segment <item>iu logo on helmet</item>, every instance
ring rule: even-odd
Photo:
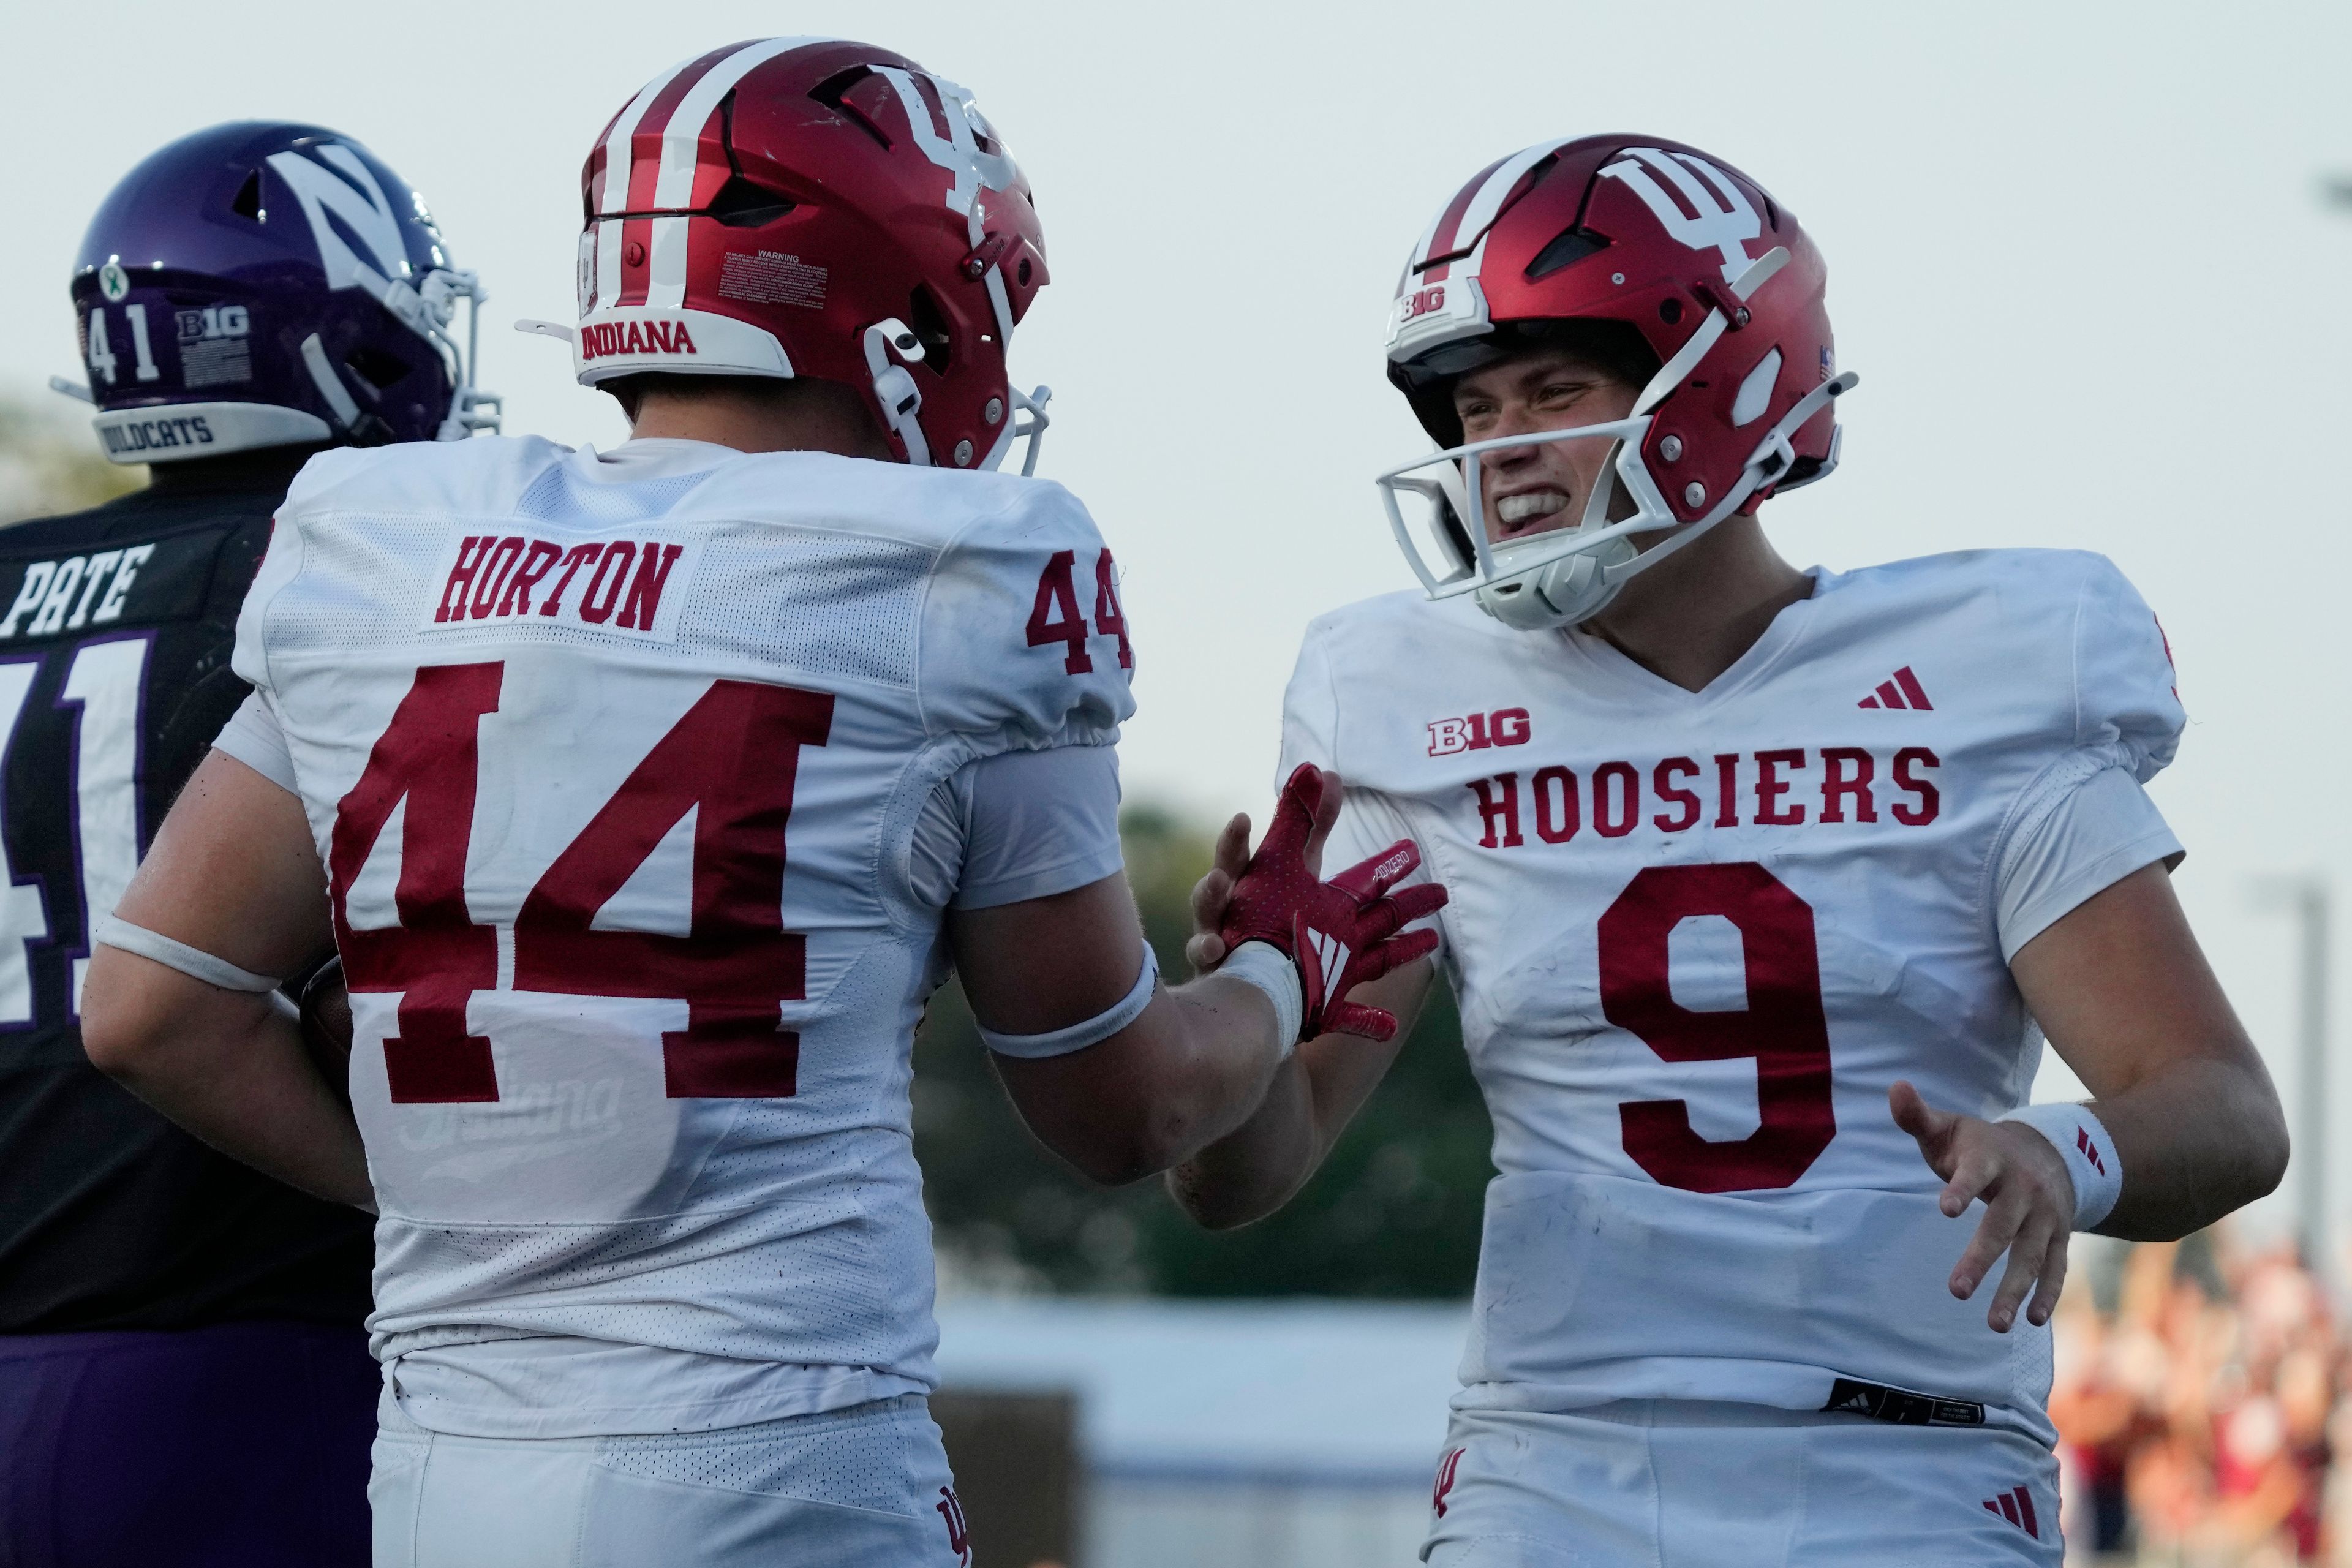
[[[1695,154],[1630,146],[1622,160],[1602,167],[1600,176],[1617,179],[1639,195],[1671,237],[1693,250],[1714,248],[1721,254],[1725,281],[1737,281],[1751,264],[1744,242],[1758,238],[1763,230],[1761,217],[1736,183],[1720,169]],[[1675,188],[1673,195],[1658,183],[1659,174]]]

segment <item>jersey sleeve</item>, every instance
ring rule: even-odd
[[[258,691],[273,691],[268,647],[268,608],[272,598],[292,581],[299,566],[302,544],[291,494],[276,513],[268,547],[241,605],[236,628],[231,665],[236,674]]]
[[[1011,502],[962,528],[940,556],[922,607],[918,676],[924,723],[933,737],[959,741],[971,757],[1068,745],[1110,745],[1134,707],[1129,687],[1134,657],[1118,594],[1115,563],[1084,508],[1058,485],[1033,483],[1018,486]]]
[[[2074,659],[2076,746],[2105,751],[2143,784],[2172,761],[2185,721],[2168,644],[2153,613],[2122,573],[2103,557],[2095,560],[2078,596],[2074,626]]]
[[[289,745],[276,715],[259,690],[249,693],[212,743],[215,749],[236,759],[289,792],[300,794]]]
[[[1996,920],[2003,959],[2008,960],[2064,915],[2124,878],[2158,861],[2176,863],[2183,850],[2156,805],[2126,766],[2102,764],[2087,751],[2051,774],[2017,814],[1996,864]]]
[[[1118,823],[1120,793],[1115,748],[1104,745],[1006,753],[968,764],[971,781],[970,815],[962,867],[952,903],[961,910],[990,908],[1069,891],[1115,875],[1124,865]]]
[[[918,899],[930,908],[984,909],[1071,891],[1118,873],[1124,865],[1118,820],[1120,795],[1115,748],[1068,746],[1036,752],[1013,752],[975,760],[933,786],[915,826],[910,867]]]
[[[1994,913],[2004,959],[2089,898],[2148,864],[2179,859],[2182,847],[2142,785],[2173,760],[2185,722],[2168,645],[2152,612],[2119,570],[2103,557],[2092,557],[2076,595],[2074,628],[2074,747],[2042,771],[2010,813],[1995,858]]]

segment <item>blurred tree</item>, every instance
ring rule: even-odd
[[[1216,1296],[1465,1297],[1474,1278],[1491,1138],[1489,1121],[1465,1058],[1451,999],[1441,986],[1393,1069],[1309,1185],[1279,1214],[1234,1233],[1202,1232],[1181,1214],[1154,1180],[1111,1192],[1092,1185],[1029,1137],[1001,1092],[959,989],[951,984],[936,996],[915,1051],[915,1135],[946,1275],[976,1288]],[[1129,880],[1165,973],[1181,977],[1190,888],[1209,864],[1212,832],[1150,807],[1131,808],[1121,820]]]
[[[0,525],[30,517],[78,510],[143,486],[147,478],[144,467],[120,467],[106,460],[87,426],[71,417],[14,400],[0,400]]]

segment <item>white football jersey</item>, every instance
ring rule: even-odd
[[[1591,634],[1514,632],[1463,600],[1396,594],[1316,621],[1287,696],[1284,770],[1307,759],[1338,770],[1349,788],[1331,866],[1411,835],[1452,900],[1438,920],[1468,1053],[1494,1119],[1495,1163],[1461,1405],[1561,1409],[1628,1397],[1691,1397],[2045,1429],[2049,1333],[2023,1323],[2004,1338],[1945,1284],[1982,1210],[1948,1221],[1936,1206],[1940,1184],[1888,1111],[1889,1085],[1906,1078],[1936,1106],[1993,1119],[2026,1100],[2042,1047],[2007,967],[2007,954],[2081,900],[2179,847],[2138,785],[2170,760],[2183,720],[2161,631],[2131,587],[2104,557],[2025,550],[1947,556],[1817,577],[1812,596],[1784,610],[1741,660],[1697,694],[1660,679]]]
[[[494,1341],[573,1340],[768,1364],[876,1369],[885,1389],[930,1385],[932,1261],[909,1130],[910,1043],[924,1001],[942,977],[941,887],[909,866],[916,822],[934,787],[971,760],[1023,749],[1111,744],[1129,712],[1130,654],[1109,556],[1082,506],[1053,483],[798,453],[743,455],[709,447],[683,472],[605,461],[533,438],[325,453],[296,480],[242,616],[235,663],[276,714],[330,879],[355,1024],[350,1084],[381,1209],[373,1336],[383,1359]]]

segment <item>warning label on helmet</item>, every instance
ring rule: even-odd
[[[795,255],[762,250],[753,253],[729,252],[724,256],[719,289],[720,298],[757,303],[781,303],[819,310],[824,306],[829,268],[804,263]]]

